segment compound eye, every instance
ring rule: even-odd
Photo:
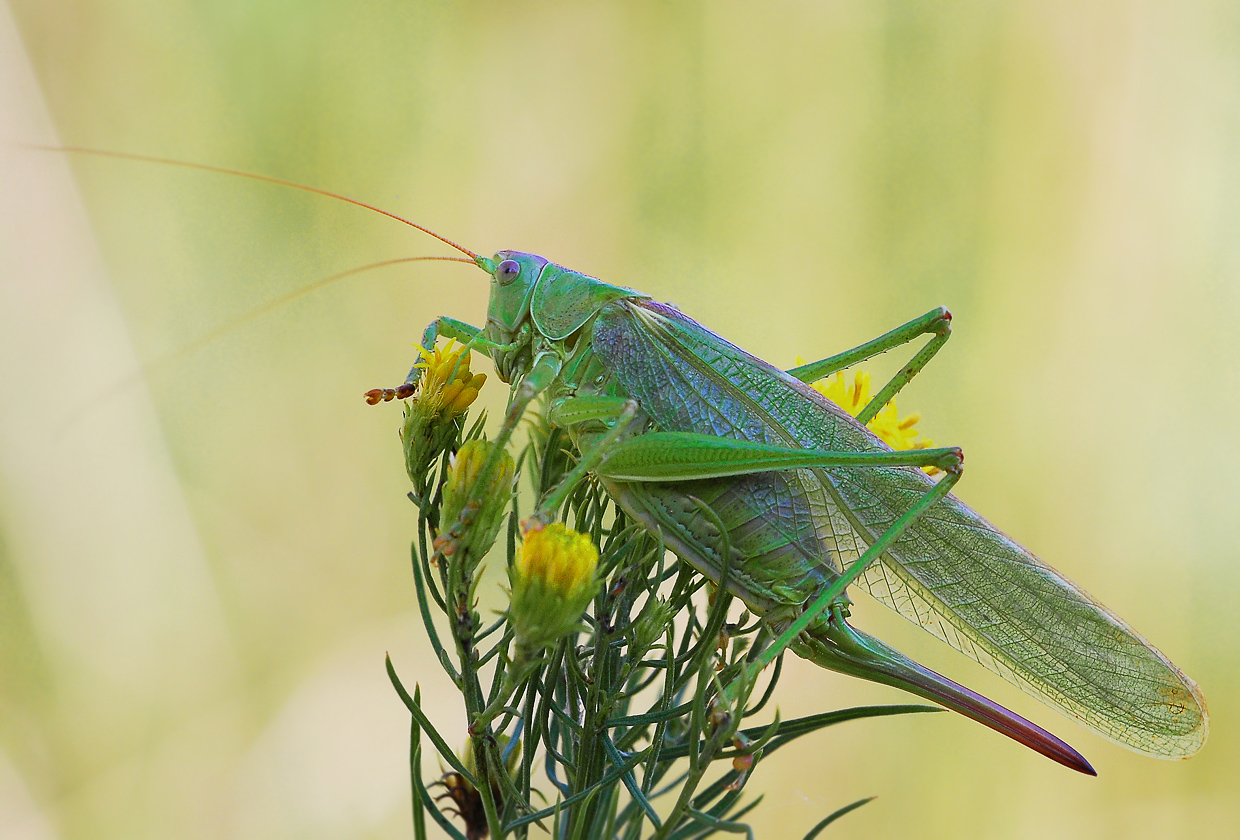
[[[496,278],[500,284],[507,285],[517,278],[521,270],[520,264],[516,261],[511,259],[506,259],[499,264],[496,270]]]

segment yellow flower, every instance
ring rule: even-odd
[[[894,400],[887,403],[867,424],[867,428],[894,450],[901,451],[930,448],[932,440],[921,436],[916,427],[921,415],[914,413],[901,418]],[[871,399],[871,375],[867,372],[858,369],[850,382],[842,371],[838,371],[831,377],[812,383],[811,387],[856,418]],[[933,467],[923,467],[928,474],[935,474],[938,470]],[[804,363],[798,358],[798,364]]]
[[[598,558],[597,550],[588,537],[561,524],[557,523],[531,530],[526,534],[521,554],[517,561],[517,573],[527,580],[539,580],[549,587],[571,597],[582,588],[590,588],[593,596],[593,578]]]
[[[598,552],[589,537],[557,523],[529,530],[525,535],[521,551],[510,570],[511,596],[509,616],[514,628],[519,654],[532,655],[576,629],[582,612],[598,591],[599,583],[597,576]]]
[[[459,431],[459,423],[455,422],[475,400],[486,378],[485,374],[472,374],[469,368],[470,354],[465,347],[455,347],[455,341],[450,341],[446,348],[429,350],[418,348],[421,358],[414,369],[422,371],[418,382],[392,392],[401,398],[412,396],[406,407],[401,436],[405,451],[407,471],[419,493],[423,492],[427,479],[427,472],[441,453],[454,445]]]
[[[433,416],[441,411],[450,418],[463,413],[477,397],[482,386],[486,380],[486,374],[471,374],[470,369],[470,352],[463,347],[455,349],[455,340],[450,340],[446,348],[429,350],[417,347],[421,359],[413,367],[423,371],[420,391],[415,396],[415,400],[425,403],[425,410]]]

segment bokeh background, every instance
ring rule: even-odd
[[[824,814],[865,795],[879,798],[830,829],[833,837],[1232,837],[1240,827],[1237,618],[1240,381],[1240,7],[1228,2],[1029,2],[359,3],[276,0],[11,0],[0,12],[1,139],[81,145],[247,169],[343,192],[413,218],[481,252],[519,247],[666,299],[776,365],[839,351],[942,303],[956,314],[954,339],[899,401],[936,441],[964,446],[969,467],[958,494],[1136,625],[1204,687],[1214,725],[1204,752],[1186,763],[1145,759],[1103,742],[859,595],[858,625],[1060,733],[1093,760],[1100,778],[1080,778],[955,715],[859,722],[823,733],[765,763],[748,789],[767,795],[752,819],[760,837],[800,836]],[[2,149],[0,260],[0,836],[7,838],[408,837],[407,719],[382,670],[386,650],[408,682],[420,681],[440,731],[461,740],[465,726],[450,688],[415,632],[407,543],[414,530],[395,433],[399,410],[364,406],[361,392],[401,380],[423,325],[441,313],[481,322],[487,288],[480,273],[445,263],[386,270],[309,295],[133,382],[132,373],[263,302],[337,271],[381,259],[445,251],[415,231],[341,203],[234,178],[154,165]],[[792,662],[777,698],[785,717],[903,696]]]

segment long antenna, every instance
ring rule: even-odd
[[[88,155],[182,167],[246,178],[300,190],[342,201],[377,213],[407,225],[431,236],[470,257],[475,263],[481,256],[425,227],[393,213],[355,199],[323,189],[271,176],[224,167],[153,156],[80,147],[17,143],[19,147],[34,150]]]
[[[333,274],[291,291],[257,306],[193,339],[188,343],[143,365],[128,379],[117,384],[122,388],[172,362],[182,359],[239,327],[273,311],[309,293],[361,273],[393,265],[421,261],[451,261],[474,265],[473,261],[465,258],[441,256],[417,256],[385,260],[356,267]]]
[[[154,372],[188,356],[242,325],[270,312],[308,293],[361,273],[397,264],[422,261],[451,261],[474,265],[473,260],[459,257],[433,256],[417,256],[385,260],[356,267],[333,274],[259,305],[222,325],[212,329],[184,345],[141,365],[131,373],[118,381],[114,381],[86,400],[86,404],[96,408],[128,390]],[[59,434],[69,431],[83,415],[77,414],[56,431]]]

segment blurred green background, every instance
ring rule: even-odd
[[[5,68],[30,64],[55,131],[32,137],[14,120],[2,139],[44,140],[242,168],[338,191],[410,217],[480,252],[516,247],[654,294],[776,365],[838,352],[941,303],[955,312],[955,338],[900,400],[937,442],[963,445],[970,466],[958,494],[1130,621],[1200,683],[1213,711],[1211,741],[1188,763],[1145,759],[1101,741],[858,594],[858,625],[1054,730],[1092,759],[1101,777],[1081,778],[957,716],[854,722],[784,751],[762,767],[748,789],[767,794],[753,821],[760,837],[800,836],[829,811],[866,795],[880,798],[828,830],[835,837],[1229,837],[1240,826],[1237,627],[1240,365],[1240,7],[1226,2],[700,3],[358,3],[279,0],[8,0],[25,51],[8,39]],[[5,150],[10,225],[52,221],[7,240],[0,481],[0,836],[25,838],[408,837],[407,719],[382,670],[386,650],[408,682],[420,680],[435,720],[451,740],[465,736],[452,691],[415,631],[407,543],[413,528],[395,432],[399,410],[364,406],[361,392],[401,381],[423,325],[441,313],[480,323],[487,293],[480,272],[445,264],[387,269],[307,296],[126,387],[126,375],[260,303],[334,272],[381,259],[445,251],[415,231],[341,203],[239,179],[162,166]],[[796,663],[776,696],[785,717],[904,696]],[[71,166],[61,208],[26,174]],[[74,255],[107,278],[81,294]]]

